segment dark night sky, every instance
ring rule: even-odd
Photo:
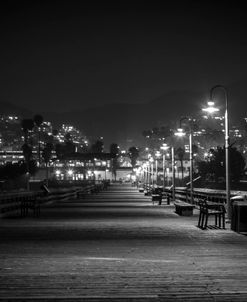
[[[232,5],[225,1],[187,1],[179,2],[175,1],[171,4],[156,5],[153,1],[148,6],[118,1],[113,4],[98,4],[94,2],[85,6],[84,1],[74,1],[22,2],[8,1],[1,8],[1,26],[0,75],[1,79],[0,100],[27,107],[37,112],[47,110],[60,112],[68,110],[78,110],[98,104],[113,103],[145,103],[172,90],[190,90],[205,93],[212,86],[216,84],[231,85],[235,82],[247,80],[247,59],[246,10],[235,0]],[[173,104],[169,104],[172,111]]]

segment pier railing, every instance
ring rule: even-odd
[[[38,201],[39,205],[51,203],[59,201],[71,199],[75,199],[79,197],[83,197],[89,194],[97,193],[102,190],[106,189],[109,184],[110,183],[101,182],[88,184],[82,187],[55,188],[49,188],[49,190],[32,191],[18,192],[13,193],[8,192],[0,194],[0,218],[5,217],[11,215],[22,215],[23,211],[23,205],[35,203]]]

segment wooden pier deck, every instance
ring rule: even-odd
[[[107,190],[81,199],[58,202],[52,205],[42,207],[40,217],[21,217],[1,218],[0,224],[0,301],[143,301],[247,301],[247,236],[230,231],[229,224],[225,230],[215,229],[202,230],[196,227],[198,217],[197,210],[191,218],[175,215],[173,205],[153,205],[151,197],[145,196],[135,188],[124,185],[111,185]]]

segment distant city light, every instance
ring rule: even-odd
[[[56,175],[60,175],[61,173],[61,171],[60,170],[56,170],[55,173]]]
[[[68,175],[71,176],[72,176],[74,172],[73,173],[73,169],[72,171],[71,169],[67,171]]]

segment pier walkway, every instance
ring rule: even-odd
[[[113,184],[105,191],[83,198],[59,202],[41,207],[41,215],[38,219],[30,216],[24,218],[16,217],[0,219],[0,301],[139,301],[239,301],[247,301],[247,236],[231,231],[228,224],[227,229],[212,229],[202,230],[197,227],[198,212],[189,218],[175,214],[173,205],[153,205],[151,198],[139,193],[137,189],[125,184]]]

